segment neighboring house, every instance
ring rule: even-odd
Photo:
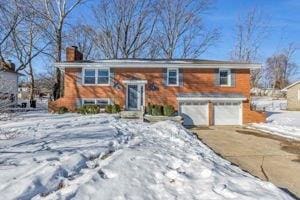
[[[282,91],[286,92],[287,100],[287,109],[290,110],[300,110],[300,80],[288,86],[282,90]]]
[[[15,72],[15,66],[13,63],[9,62],[10,63],[2,62],[0,60],[0,102],[1,106],[8,105],[13,105],[17,104],[18,83],[18,77],[22,74]]]
[[[71,111],[84,104],[96,104],[103,105],[113,103],[119,104],[126,110],[139,110],[148,104],[173,105],[184,118],[184,125],[239,125],[245,123],[265,121],[265,114],[250,110],[250,70],[260,68],[260,64],[252,64],[224,61],[182,59],[178,60],[150,59],[117,59],[88,61],[82,60],[82,55],[75,46],[67,48],[66,62],[57,63],[54,65],[64,71],[64,97],[49,104],[49,110],[56,110],[61,106],[67,106]]]
[[[18,99],[29,99],[30,93],[30,85],[25,83],[21,84],[19,84],[18,87]]]

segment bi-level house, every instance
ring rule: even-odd
[[[125,110],[139,110],[148,104],[173,105],[178,112],[184,119],[184,124],[189,125],[239,125],[252,122],[260,122],[265,120],[265,114],[250,110],[250,70],[260,68],[260,64],[252,64],[226,61],[183,59],[168,60],[162,59],[128,59],[90,60],[82,60],[82,54],[78,51],[76,47],[68,47],[66,51],[67,53],[65,62],[56,63],[55,66],[64,71],[64,96],[56,101],[50,102],[49,109],[54,110],[61,106],[67,106],[71,111],[84,104],[95,104],[104,105],[114,103],[119,104]]]

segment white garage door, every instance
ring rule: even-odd
[[[185,102],[180,104],[180,109],[181,117],[182,115],[184,121],[183,124],[186,125],[208,125],[208,103],[206,102]]]
[[[241,102],[216,102],[218,103],[214,103],[214,124],[217,125],[239,125],[242,123],[241,116]]]

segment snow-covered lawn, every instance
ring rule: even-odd
[[[166,199],[292,199],[290,196],[270,183],[262,181],[244,172],[218,156],[180,125],[169,121],[150,124],[137,121],[129,121],[121,120],[105,114],[100,115],[82,116],[75,114],[53,115],[45,113],[33,113],[21,115],[13,120],[0,123],[1,132],[7,131],[9,139],[0,139],[0,193],[1,199],[73,199]]]
[[[266,97],[264,98],[255,98],[253,102],[258,108],[264,107],[267,112],[268,117],[266,123],[260,123],[251,125],[251,129],[252,128],[258,129],[272,134],[283,136],[288,138],[300,140],[300,111],[289,111],[283,110],[286,108],[286,104],[287,104],[286,100],[274,100],[270,98]]]

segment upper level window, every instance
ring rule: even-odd
[[[105,85],[109,84],[109,69],[84,69],[84,84],[96,84]]]
[[[168,85],[176,85],[174,86],[178,85],[178,69],[168,69],[167,75],[168,75],[167,79],[168,81]]]
[[[99,69],[98,72],[98,84],[108,84],[109,82],[109,73],[108,69]]]
[[[85,69],[84,74],[84,83],[87,84],[95,84],[96,78],[96,71],[93,69]]]
[[[221,86],[230,86],[231,84],[231,76],[230,69],[220,69],[219,72],[219,82]]]

